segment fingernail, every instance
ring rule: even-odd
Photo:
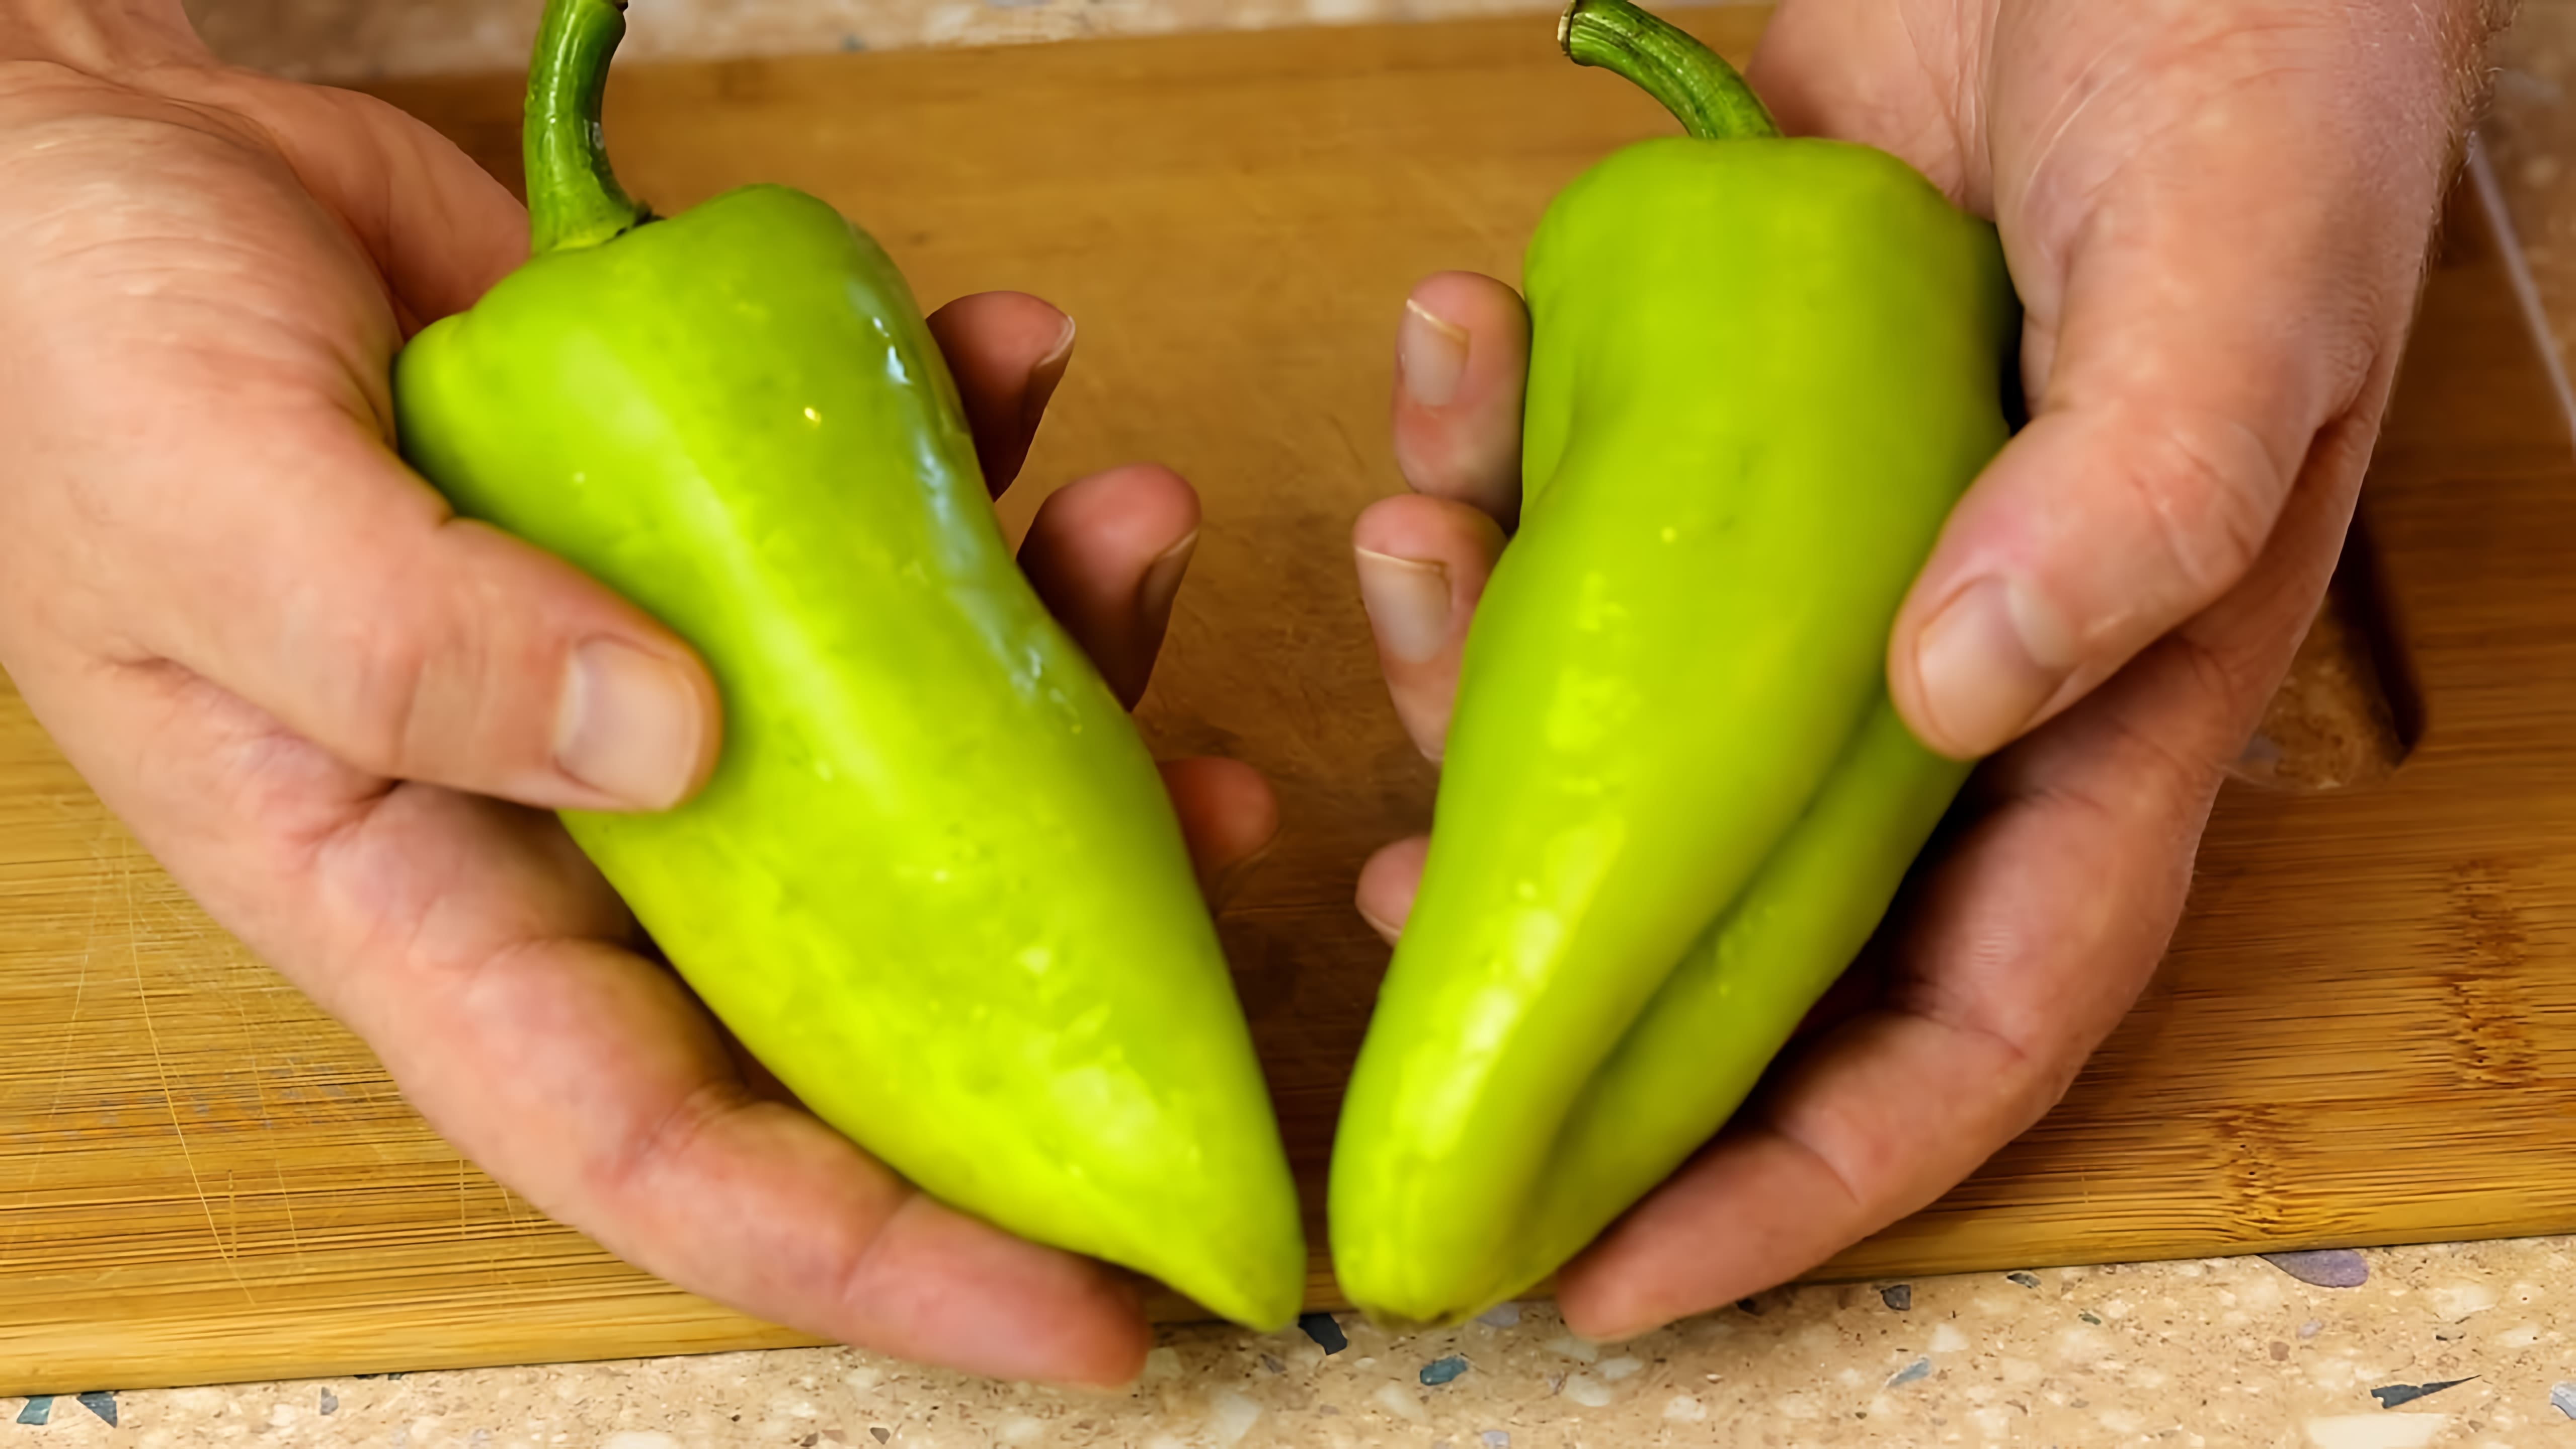
[[[1139,607],[1147,619],[1167,619],[1199,538],[1198,530],[1194,531],[1156,557],[1144,573],[1138,593]]]
[[[2069,634],[2053,608],[2026,584],[1992,576],[1968,587],[1950,602],[1917,639],[1915,662],[1925,709],[1947,744],[1961,752],[1982,754],[2002,746],[2020,732],[2063,683],[2072,666]]]
[[[1438,656],[1449,632],[1450,588],[1441,564],[1400,558],[1362,548],[1354,549],[1363,604],[1383,648],[1400,661],[1422,664]]]
[[[1668,1325],[1672,1319],[1640,1320],[1632,1326],[1610,1331],[1592,1332],[1574,1336],[1584,1342],[1598,1346],[1622,1344],[1641,1338]]]
[[[1033,429],[1037,425],[1064,375],[1077,337],[1077,325],[1068,315],[1057,343],[1033,365],[1023,401],[1023,421]]]
[[[1431,408],[1443,407],[1454,397],[1466,366],[1470,338],[1465,330],[1431,312],[1409,298],[1399,330],[1398,366],[1403,386],[1414,401]]]
[[[557,766],[575,779],[635,808],[664,809],[680,801],[693,776],[701,743],[701,704],[684,670],[665,659],[613,639],[594,639],[577,648],[569,665],[559,704],[554,744]]]
[[[1384,920],[1363,905],[1359,905],[1357,909],[1364,922],[1389,945],[1396,944],[1401,934],[1401,927]]]

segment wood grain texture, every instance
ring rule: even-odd
[[[1543,20],[622,70],[607,125],[629,182],[667,210],[747,179],[788,181],[827,197],[884,240],[928,303],[992,286],[1035,290],[1069,307],[1086,331],[1008,518],[1021,527],[1045,485],[1138,457],[1178,466],[1206,495],[1204,538],[1144,720],[1160,748],[1239,755],[1280,782],[1287,833],[1222,922],[1314,1209],[1335,1108],[1385,954],[1348,906],[1366,852],[1426,822],[1434,774],[1406,745],[1380,689],[1346,554],[1350,518],[1398,484],[1384,437],[1392,328],[1405,288],[1428,270],[1472,266],[1508,277],[1546,198],[1595,157],[1667,124],[1629,87],[1559,60]],[[2165,973],[2055,1114],[1955,1193],[1825,1270],[1862,1275],[2576,1229],[2576,669],[2576,477],[2565,434],[2473,215],[2462,215],[2368,497],[2375,604],[2404,647],[2366,653],[2421,698],[2421,738],[2394,774],[2324,794],[2230,788],[2206,847],[2191,914]],[[666,1352],[798,1341],[633,1273],[466,1166],[402,1105],[366,1052],[205,920],[64,767],[13,692],[0,701],[0,1386],[38,1392]],[[493,78],[387,89],[505,175],[515,173],[515,83]],[[1689,22],[1740,56],[1760,16],[1721,9]]]

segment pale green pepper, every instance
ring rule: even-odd
[[[1968,770],[1918,744],[1889,705],[1882,673],[1893,615],[1954,502],[2008,436],[2003,393],[2016,317],[1997,237],[1896,158],[1854,144],[1781,138],[1750,89],[1698,41],[1618,0],[1576,0],[1561,32],[1570,56],[1637,80],[1673,110],[1692,135],[1625,148],[1574,181],[1549,208],[1525,263],[1533,336],[1524,428],[1524,519],[1479,603],[1464,653],[1429,855],[1345,1102],[1329,1191],[1335,1271],[1351,1300],[1389,1323],[1453,1324],[1546,1278],[1712,1135],[1873,930]]]
[[[1022,1235],[1144,1270],[1226,1318],[1275,1329],[1301,1306],[1305,1264],[1296,1196],[1253,1048],[1167,795],[1131,720],[1016,567],[988,500],[951,378],[902,277],[875,244],[819,200],[781,187],[752,186],[656,220],[618,188],[599,145],[599,101],[624,18],[613,0],[551,0],[531,81],[526,145],[535,257],[468,312],[428,327],[398,359],[396,395],[403,451],[458,507],[563,556],[649,611],[702,652],[725,701],[724,752],[703,793],[667,814],[567,814],[565,823],[698,995],[805,1105],[940,1199]]]

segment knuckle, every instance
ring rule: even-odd
[[[2178,630],[2171,637],[2171,644],[2194,691],[2203,698],[2233,702],[2261,685],[2241,657],[2234,657],[2211,646],[2188,630]],[[2195,771],[2203,767],[2214,768],[2218,761],[2192,761]],[[2184,777],[2197,781],[2197,773]]]
[[[345,676],[335,714],[340,737],[327,743],[349,763],[374,774],[395,778],[406,777],[412,766],[411,744],[424,699],[428,649],[407,631],[388,630],[371,637],[352,638],[346,651],[355,662]]]
[[[349,655],[359,662],[348,674],[349,695],[341,712],[347,734],[340,748],[357,766],[388,777],[404,778],[443,768],[459,755],[460,737],[475,732],[492,654],[485,633],[470,621],[500,602],[407,591],[397,586],[395,603],[380,611],[359,610],[354,617],[366,620],[349,641]]]
[[[2188,842],[2197,834],[2196,824],[2223,775],[2225,760],[2191,742],[2125,721],[2114,727],[2114,738],[2125,768],[2120,778],[2102,785],[2104,810],[2125,830]]]
[[[690,1164],[722,1123],[736,1114],[742,1104],[734,1084],[714,1079],[701,1081],[668,1103],[659,1115],[630,1119],[629,1129],[612,1141],[590,1166],[591,1188],[610,1200],[651,1195],[672,1180],[689,1176]]]
[[[1815,1179],[1841,1196],[1834,1217],[1842,1220],[1872,1217],[1886,1196],[1892,1169],[1901,1154],[1884,1137],[1833,1104],[1819,1104],[1801,1113],[1776,1119],[1773,1124],[1780,1140],[1806,1161]]]
[[[2253,567],[2263,550],[2287,487],[2284,475],[2253,431],[2233,418],[2207,410],[2161,410],[2133,431],[2134,442],[2125,467],[2125,481],[2190,603],[2204,603],[2224,592]]]

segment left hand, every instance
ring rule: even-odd
[[[1961,501],[1895,624],[1888,661],[1891,696],[1924,741],[1960,758],[1992,753],[1864,960],[1715,1142],[1563,1270],[1558,1293],[1569,1327],[1596,1339],[1627,1337],[1784,1281],[1938,1197],[2052,1106],[2149,979],[2176,923],[2216,787],[2282,676],[2330,576],[2390,389],[2486,36],[2475,0],[2104,5],[2068,0],[1785,0],[1749,74],[1787,131],[1866,141],[1907,159],[1966,208],[1997,220],[2026,316],[2021,365],[2033,418]],[[1379,502],[1356,524],[1360,577],[1396,708],[1421,749],[1439,757],[1467,623],[1518,507],[1520,410],[1530,324],[1519,298],[1493,279],[1452,272],[1417,286],[1401,325],[1394,421],[1398,459],[1415,494]],[[1390,939],[1408,914],[1426,841],[1389,845],[1363,871],[1358,907]]]
[[[525,217],[502,188],[438,135],[379,101],[220,67],[196,43],[175,0],[0,0],[0,438],[0,665],[85,779],[209,914],[367,1042],[430,1124],[498,1179],[644,1269],[759,1317],[891,1354],[1004,1378],[1120,1384],[1140,1371],[1150,1333],[1126,1274],[1010,1235],[931,1199],[777,1091],[668,968],[550,810],[668,808],[706,778],[719,729],[711,686],[689,646],[585,575],[513,538],[457,518],[389,446],[388,364],[419,325],[465,307],[527,255]],[[1199,521],[1197,495],[1169,470],[1130,466],[1069,485],[1039,509],[1019,556],[1034,588],[1126,702],[1144,692]],[[956,378],[991,489],[1010,485],[1073,345],[1071,320],[1035,297],[982,293],[928,319]],[[1201,877],[1217,889],[1277,828],[1268,785],[1237,761],[1169,761],[1163,775]]]

